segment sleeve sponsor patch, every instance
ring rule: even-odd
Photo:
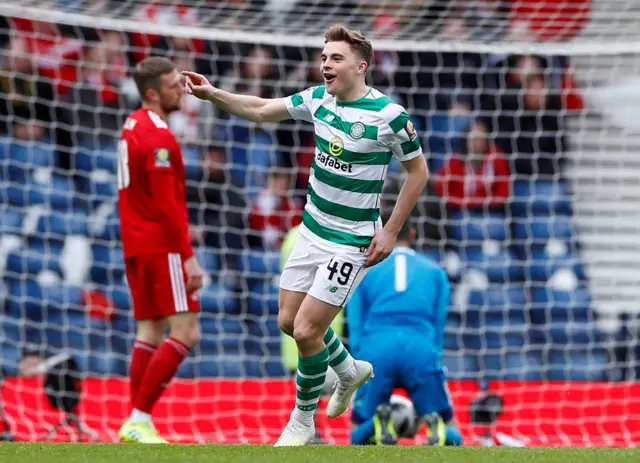
[[[171,167],[170,160],[170,150],[167,148],[156,148],[155,153],[155,159],[154,163],[155,167]]]
[[[417,133],[413,124],[410,120],[407,120],[407,122],[405,126],[405,130],[408,136],[410,141],[413,142],[417,137]]]

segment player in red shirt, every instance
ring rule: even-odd
[[[118,171],[119,209],[127,278],[133,301],[137,330],[130,366],[132,414],[119,430],[119,436],[123,441],[145,443],[167,443],[159,435],[151,420],[152,408],[193,346],[198,343],[200,334],[197,317],[199,310],[198,290],[202,287],[203,272],[194,255],[188,230],[188,219],[185,198],[185,172],[180,146],[167,124],[169,114],[180,109],[184,88],[183,78],[171,61],[165,58],[154,57],[142,61],[136,67],[134,78],[143,102],[142,108],[131,114],[124,125],[118,148]],[[164,336],[165,325],[169,327],[169,337]]]

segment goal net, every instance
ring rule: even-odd
[[[265,97],[282,97],[319,83],[318,58],[326,26],[338,21],[360,29],[372,38],[376,52],[368,82],[407,108],[420,137],[432,176],[411,220],[418,233],[416,248],[447,269],[453,289],[443,346],[451,397],[467,443],[480,444],[487,435],[508,435],[527,445],[631,446],[640,441],[639,248],[640,202],[639,120],[637,2],[626,0],[495,0],[350,2],[310,0],[217,1],[69,0],[46,1],[14,0],[0,3],[0,330],[1,402],[8,431],[21,440],[88,438],[68,429],[45,435],[66,413],[74,413],[104,441],[115,441],[117,429],[129,413],[127,371],[135,330],[124,272],[116,203],[116,141],[125,117],[140,104],[130,72],[138,61],[152,54],[171,56],[178,68],[200,71],[222,89]],[[202,340],[182,366],[153,413],[160,432],[172,441],[271,443],[279,434],[295,401],[290,341],[283,341],[277,325],[277,292],[283,239],[300,220],[316,146],[310,125],[295,122],[255,125],[217,111],[214,106],[186,96],[183,108],[168,121],[184,151],[192,239],[207,276],[202,296]],[[66,352],[78,363],[81,392],[44,384],[42,359]],[[349,418],[327,421],[320,408],[318,430],[327,443],[348,443]],[[381,208],[392,208],[404,175],[398,162],[390,166]],[[479,398],[496,393],[504,402],[500,414],[478,411]],[[65,393],[80,402],[53,400]],[[339,330],[348,344],[348,325]]]

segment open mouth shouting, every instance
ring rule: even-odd
[[[324,80],[326,84],[329,84],[335,81],[336,79],[336,78],[335,74],[324,72],[323,75]]]

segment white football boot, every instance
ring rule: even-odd
[[[293,418],[291,418],[282,433],[280,437],[274,446],[275,447],[293,447],[306,445],[312,442],[315,436],[315,425],[308,426]]]
[[[368,362],[360,360],[355,360],[356,368],[356,374],[354,378],[351,382],[343,384],[340,380],[336,381],[336,387],[331,397],[327,407],[327,416],[330,418],[335,418],[339,416],[348,409],[353,396],[356,390],[374,376],[373,373],[373,366]]]

